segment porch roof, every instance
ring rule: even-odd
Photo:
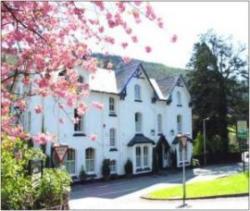
[[[170,146],[166,138],[163,134],[160,134],[160,137],[158,141],[157,146],[162,143],[166,146],[165,147],[169,149],[170,147]]]
[[[176,145],[176,143],[177,145],[179,141],[177,136],[176,136],[173,141],[172,144]],[[187,141],[190,141],[188,142],[193,143],[193,139],[191,139],[191,138],[187,136]]]
[[[135,145],[136,144],[153,144],[153,145],[155,144],[154,141],[147,137],[142,134],[135,134],[135,135],[129,142],[127,146],[128,146],[130,147]]]

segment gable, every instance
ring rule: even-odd
[[[156,94],[155,88],[154,87],[141,63],[137,61],[133,61],[128,64],[124,64],[124,63],[120,65],[118,70],[116,70],[116,76],[117,86],[118,92],[119,92],[125,96],[127,87],[132,79],[139,79],[147,81],[147,82],[151,88],[152,92]]]
[[[184,87],[189,95],[190,95],[186,85],[183,77],[181,76],[183,75],[179,75],[175,76],[169,76],[162,79],[157,80],[156,82],[158,85],[164,98],[167,99],[171,98],[172,93],[175,87]]]

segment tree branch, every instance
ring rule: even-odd
[[[3,5],[11,15],[17,23],[19,23],[25,28],[32,32],[38,36],[43,40],[46,41],[46,40],[42,35],[32,28],[27,26],[20,20],[19,20],[13,12],[13,8],[10,8],[5,2],[1,2],[3,3]]]

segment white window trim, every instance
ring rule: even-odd
[[[158,133],[162,133],[162,116],[163,115],[159,114],[157,116],[157,129]]]
[[[77,153],[75,149],[72,148],[68,148],[74,150],[75,156],[75,160],[70,160],[70,162],[74,161],[75,163],[74,173],[69,172],[70,175],[72,176],[76,176],[77,174],[77,158],[76,160],[77,156]],[[66,167],[66,166],[64,163],[65,169]],[[66,162],[68,162],[67,159]],[[65,161],[63,162],[65,163]]]
[[[95,169],[96,166],[95,161],[96,163],[95,159],[96,161],[95,151],[97,151],[93,148],[88,148],[86,149],[85,150],[85,163],[86,173],[89,174],[95,174],[95,173],[96,167]],[[88,149],[92,149],[94,151],[93,155],[94,153],[94,158],[92,159],[86,158],[87,152],[86,154],[87,150]],[[93,171],[88,171],[87,167],[88,165],[87,164],[87,160],[88,162],[91,161],[93,160],[93,166],[94,164],[93,168],[94,166],[93,170],[94,169]]]
[[[135,170],[138,171],[136,170],[140,169],[150,168],[150,146],[143,144],[145,145],[139,145],[135,146]],[[140,166],[137,166],[137,160],[136,149],[137,147],[140,148]],[[144,165],[144,147],[147,147],[148,151],[147,158],[147,165]],[[140,173],[149,171],[151,170],[143,170],[141,171],[140,172]]]
[[[73,129],[75,134],[81,133],[85,133],[85,114],[81,116],[80,115],[80,120],[78,121],[81,121],[81,130],[75,130],[75,124],[73,124]],[[75,117],[75,112],[77,112],[77,110],[75,111],[74,109],[74,119]],[[78,116],[79,118],[79,115]]]
[[[141,86],[137,84],[134,86],[134,99],[137,100],[142,100],[141,91]]]
[[[142,130],[143,126],[143,118],[141,113],[140,112],[136,112],[135,115],[135,133],[139,134],[137,133],[143,133],[143,128]],[[137,115],[137,119],[139,120],[140,118],[140,121],[136,121],[136,113]]]
[[[114,161],[115,163],[115,165],[110,165],[110,171],[111,169],[110,173],[113,174],[117,173],[117,161],[115,160],[111,160],[110,162]],[[115,166],[115,170],[112,169],[111,166]]]
[[[116,129],[114,128],[110,128],[109,135],[109,143],[110,141],[109,146],[112,147],[116,147]],[[113,136],[114,137],[111,137],[111,133]],[[113,134],[110,132],[113,131]],[[112,142],[113,140],[113,144],[111,144]]]
[[[111,114],[115,114],[116,112],[116,103],[114,98],[113,97],[109,97],[109,113]],[[110,108],[113,106],[113,109]]]

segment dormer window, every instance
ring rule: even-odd
[[[176,94],[177,102],[177,106],[180,107],[182,106],[181,94],[178,90]]]
[[[141,99],[141,88],[138,84],[136,85],[135,85],[134,89],[134,93],[135,101],[139,102],[143,101]]]
[[[110,97],[109,100],[109,115],[112,116],[116,116],[116,115],[115,112],[116,114],[115,109],[115,99],[112,97]]]

